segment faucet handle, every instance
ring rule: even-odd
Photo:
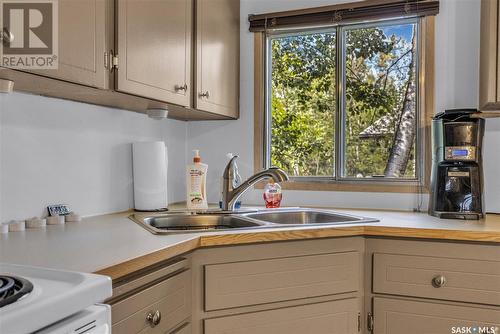
[[[223,174],[224,179],[225,178],[229,178],[230,176],[230,172],[232,169],[236,159],[238,158],[238,155],[234,155],[229,161],[227,164]]]

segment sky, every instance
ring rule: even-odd
[[[390,37],[393,33],[394,35],[403,37],[407,42],[410,42],[412,37],[412,33],[413,25],[411,24],[405,24],[403,25],[393,26],[389,26],[382,29],[386,35],[386,36]]]

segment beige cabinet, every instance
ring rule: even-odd
[[[363,300],[363,266],[364,242],[362,238],[340,238],[276,243],[267,243],[203,249],[197,250],[192,256],[193,293],[192,334],[306,334],[330,334],[337,333],[346,334],[357,333],[362,324]]]
[[[239,111],[239,1],[231,0],[196,0],[196,94],[194,100],[195,108],[201,110],[234,118],[238,117]]]
[[[117,0],[117,49],[116,90],[140,96],[184,106],[190,106],[191,92],[191,62],[192,2],[188,0]]]
[[[373,275],[373,292],[378,293],[383,293],[455,301],[496,305],[500,305],[500,260],[493,258],[489,260],[470,259],[457,257],[444,257],[375,253],[373,257],[374,264]]]
[[[260,260],[213,264],[205,266],[205,310],[208,311],[291,300],[337,294],[355,292],[359,290],[359,278],[360,256],[359,252],[354,251],[350,252],[323,254]]]
[[[111,305],[112,333],[127,334],[147,333],[152,334],[191,334],[190,318],[192,309],[192,277],[189,258],[177,258],[166,264],[147,269],[140,273],[136,273],[122,279],[118,282],[113,282],[113,297],[106,302]]]
[[[481,0],[481,28],[480,51],[480,70],[479,107],[482,111],[496,110],[500,110],[500,56],[498,47],[500,46],[500,27],[499,23],[500,17],[500,0]]]
[[[435,242],[425,241],[394,240],[367,238],[367,255],[365,287],[370,290],[365,299],[365,307],[373,316],[368,324],[374,334],[398,334],[402,333],[417,334],[467,333],[465,331],[453,331],[453,328],[470,328],[470,333],[498,333],[490,329],[500,325],[500,248],[496,245]]]
[[[107,19],[112,11],[111,5],[108,0],[58,0],[58,36],[59,62],[57,70],[38,70],[32,72],[50,77],[94,87],[106,89],[109,85],[109,72],[106,54],[110,40],[109,36],[112,23]]]
[[[204,320],[204,334],[299,334],[309,333],[314,334],[353,334],[358,333],[358,299],[348,299],[318,303],[258,312],[230,316],[211,319]]]
[[[113,332],[124,334],[147,333],[169,333],[179,326],[190,314],[191,310],[191,273],[189,270],[170,278],[169,278],[113,304],[112,309]]]
[[[374,312],[376,319],[373,330],[373,334],[424,334],[463,333],[497,333],[496,327],[500,327],[500,309],[474,306],[449,304],[435,301],[419,301],[384,298],[374,298]]]
[[[239,114],[239,1],[230,0],[59,0],[59,69],[30,71],[5,69],[0,74],[0,79],[13,80],[15,90],[143,112],[151,108],[169,108],[169,118],[191,120],[236,119]]]

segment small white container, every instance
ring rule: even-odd
[[[0,226],[0,234],[7,234],[9,231],[9,224],[5,223],[1,223]]]
[[[42,219],[38,217],[33,217],[31,218],[26,220],[26,227],[29,229],[42,228],[46,226],[46,219]]]
[[[25,221],[20,221],[22,220],[16,221],[17,220],[13,220],[9,222],[8,225],[9,232],[18,232],[25,231],[26,225]]]
[[[80,222],[82,218],[81,217],[81,216],[73,212],[69,213],[70,214],[65,215],[65,221],[68,222]]]
[[[50,216],[46,218],[47,225],[61,225],[65,223],[65,218],[64,216],[56,215],[54,216]]]

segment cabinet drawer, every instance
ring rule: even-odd
[[[185,324],[176,329],[169,333],[170,334],[191,334],[192,330],[192,327],[190,323],[185,323]]]
[[[389,254],[375,253],[373,265],[373,292],[439,299],[477,303],[500,305],[500,261],[473,260],[469,259]],[[439,277],[444,278],[444,284],[439,286],[439,281],[433,281]]]
[[[191,309],[191,271],[189,270],[169,278],[123,300],[112,305],[112,310],[113,332],[122,334],[137,333],[147,329],[152,329],[147,319],[149,313],[153,314],[158,310],[161,314],[161,320],[152,332],[164,333],[178,325],[190,315]]]
[[[351,334],[358,333],[358,321],[359,303],[356,298],[346,299],[279,309],[211,319],[204,320],[205,334],[224,334],[228,333],[235,334],[301,334],[307,333],[316,334]]]
[[[479,307],[475,307],[463,305],[451,305],[440,302],[433,302],[429,301],[423,302],[383,298],[374,298],[374,334],[424,334],[463,333],[498,333],[494,328],[500,326],[500,309],[496,308]],[[464,328],[465,329],[457,332],[457,328]]]
[[[209,311],[228,308],[253,305],[341,293],[353,292],[359,290],[359,252],[350,252],[261,260],[209,265],[205,266],[205,310]]]

